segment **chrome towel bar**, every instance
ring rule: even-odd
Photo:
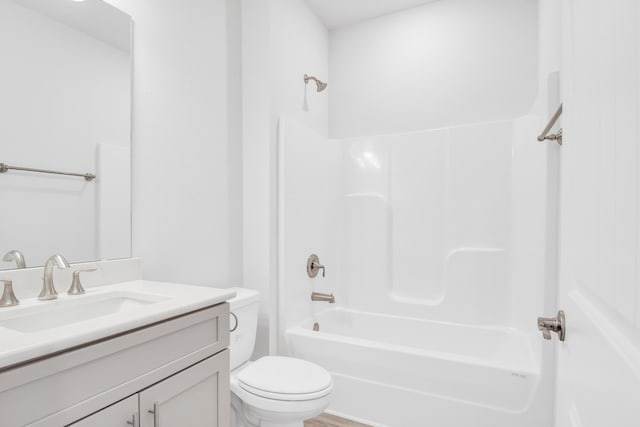
[[[547,140],[556,141],[560,145],[562,145],[562,134],[563,132],[562,127],[556,134],[548,134],[557,121],[561,115],[563,108],[562,102],[542,132],[537,138],[540,142]]]
[[[49,174],[53,174],[71,176],[76,176],[83,177],[87,181],[91,181],[96,178],[96,174],[86,173],[74,173],[43,169],[31,168],[19,167],[15,166],[11,166],[4,163],[0,163],[0,173],[5,173],[11,170],[15,170],[33,172]]]

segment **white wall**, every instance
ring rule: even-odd
[[[329,32],[303,0],[280,0],[271,2],[270,15],[270,47],[272,102],[271,106],[273,131],[276,131],[278,118],[287,116],[312,129],[321,135],[326,136],[328,132],[329,96],[331,85],[324,91],[318,94],[314,82],[305,87],[303,80],[304,74],[315,76],[325,82],[329,79]],[[304,109],[305,97],[308,109]]]
[[[241,282],[240,256],[241,224],[237,219],[242,211],[238,180],[241,167],[239,131],[231,129],[238,122],[240,91],[235,75],[240,72],[239,58],[230,53],[230,44],[236,49],[239,27],[236,2],[196,0],[186,3],[167,0],[109,0],[113,4],[130,14],[134,21],[133,159],[133,252],[144,259],[144,278],[225,287]]]
[[[270,284],[276,281],[272,276],[278,273],[272,266],[272,235],[275,231],[272,225],[274,218],[272,212],[271,173],[272,155],[271,150],[270,96],[271,92],[269,72],[260,72],[269,69],[269,2],[264,0],[242,0],[242,143],[243,249],[243,278],[245,287],[258,290],[261,294],[256,345],[256,354],[269,354],[270,331],[274,330],[275,319],[269,316],[270,309],[275,303],[275,294],[270,300]]]
[[[538,2],[534,0],[445,0],[400,12],[331,31],[330,43],[330,136],[344,137],[412,131],[518,117],[529,113],[537,93],[538,77],[537,50]]]
[[[304,111],[305,88],[302,76],[306,73],[326,80],[328,75],[328,32],[303,0],[242,0],[243,96],[243,233],[244,285],[262,293],[256,355],[277,351],[277,295],[278,278],[277,255],[277,154],[278,122],[281,116],[293,117],[325,136],[328,128],[328,90],[318,94],[309,86],[307,97],[309,111]]]
[[[281,119],[279,126],[279,266],[279,277],[280,331],[279,352],[286,354],[285,329],[298,323],[322,304],[312,302],[310,296],[313,291],[326,293],[335,292],[340,303],[344,288],[341,275],[343,201],[342,194],[342,149],[339,141],[327,139],[308,127],[290,119]],[[306,272],[307,258],[315,253],[325,267],[325,277],[320,274],[311,279]]]
[[[541,112],[545,115],[550,115],[554,113],[560,101],[559,72],[561,67],[562,53],[561,49],[562,15],[562,3],[555,0],[538,0],[538,72],[539,84],[538,97],[534,107],[536,112]]]
[[[107,251],[97,243],[104,231],[114,236],[113,229],[99,229],[106,224],[100,216],[107,212],[98,210],[99,196],[108,194],[106,185],[113,181],[107,175],[126,180],[125,184],[128,192],[130,124],[130,54],[12,1],[0,1],[0,55],[5,59],[0,70],[0,116],[3,122],[0,127],[1,161],[17,166],[99,174],[95,181],[87,183],[84,179],[12,171],[0,177],[3,211],[0,223],[0,256],[9,250],[16,249],[24,252],[28,266],[43,265],[48,256],[60,252],[71,262],[130,256],[130,237],[129,228],[130,202],[128,197],[110,206],[111,213],[125,219],[126,232],[112,241]],[[98,145],[115,150],[124,148],[124,155],[110,157],[116,164],[96,155]],[[12,264],[2,263],[2,267],[14,268]],[[120,174],[121,162],[126,169]]]

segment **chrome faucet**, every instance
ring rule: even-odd
[[[3,260],[3,261],[8,262],[15,262],[16,264],[16,268],[21,269],[27,268],[26,267],[25,259],[23,253],[17,250],[11,250],[4,255]]]
[[[315,278],[320,270],[322,270],[322,277],[325,277],[325,266],[321,264],[317,255],[313,254],[308,257],[307,263],[307,273],[310,278]]]
[[[53,269],[56,265],[59,269],[70,268],[70,266],[66,259],[61,255],[55,254],[47,260],[44,267],[43,286],[38,298],[40,300],[51,300],[57,298],[57,292],[55,289],[53,281]]]
[[[325,294],[316,292],[312,292],[311,296],[311,300],[314,301],[324,301],[328,302],[332,304],[335,303],[335,298],[333,294]]]

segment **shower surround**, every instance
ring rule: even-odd
[[[544,120],[528,115],[518,119],[401,134],[334,140],[327,139],[294,121],[281,118],[279,129],[279,351],[314,361],[331,370],[336,382],[336,395],[330,411],[372,423],[385,426],[466,425],[498,427],[551,425],[551,346],[544,346],[534,321],[546,307],[545,283],[548,261],[545,249],[553,237],[546,220],[554,202],[549,195],[549,146],[533,142]],[[327,277],[310,279],[305,272],[306,257],[315,252],[326,267]],[[336,305],[309,300],[312,292],[334,292]],[[317,321],[320,331],[312,331]]]

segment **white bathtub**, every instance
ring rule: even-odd
[[[483,328],[361,312],[340,308],[322,311],[316,317],[286,331],[287,345],[292,355],[312,361],[328,369],[334,375],[336,390],[330,409],[335,412],[375,424],[396,427],[545,427],[541,420],[549,418],[548,414],[540,414],[538,388],[540,377],[540,364],[536,362],[532,348],[526,336],[517,331],[505,328]],[[311,330],[314,320],[321,326],[318,332]]]

